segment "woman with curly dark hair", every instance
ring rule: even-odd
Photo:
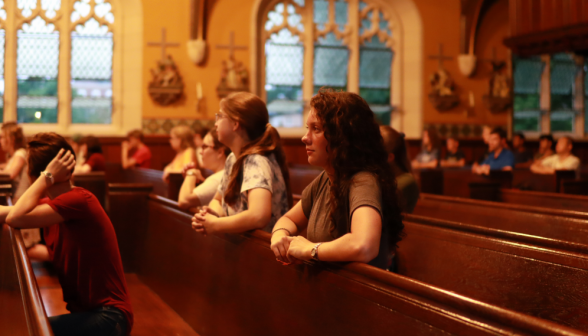
[[[390,265],[389,256],[400,240],[403,228],[401,213],[398,203],[395,177],[391,167],[387,162],[388,154],[385,149],[379,127],[369,106],[358,94],[322,90],[311,99],[311,111],[306,122],[308,130],[302,140],[306,145],[308,160],[311,165],[322,167],[324,170],[303,192],[301,201],[279,220],[272,233],[271,247],[278,260],[286,263],[310,259],[345,262],[354,261],[363,262],[385,269]],[[307,239],[296,235],[307,229]]]

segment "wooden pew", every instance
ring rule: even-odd
[[[106,168],[106,179],[108,183],[121,183],[142,184],[146,183],[152,185],[154,194],[177,201],[184,178],[181,173],[173,173],[169,175],[169,183],[163,182],[163,171],[158,170],[141,168],[127,169],[122,169],[121,164],[109,164]]]
[[[575,180],[576,176],[576,171],[570,170],[561,170],[552,175],[540,174],[536,174],[532,172],[528,169],[517,169],[513,170],[513,181],[512,186],[516,189],[549,192],[555,192],[557,193],[562,192],[562,184],[564,181]]]
[[[3,224],[0,236],[0,335],[22,335],[49,336],[53,334],[46,315],[37,284],[20,231]]]
[[[492,237],[461,230],[450,229],[433,222],[416,222],[409,217],[405,222],[406,238],[401,241],[396,255],[399,273],[414,279],[487,303],[542,318],[583,331],[588,333],[588,288],[585,283],[588,278],[588,255]]]
[[[497,185],[492,186],[486,185],[487,189],[478,188],[478,195],[471,198],[500,202],[538,207],[583,212],[588,212],[588,197],[580,195],[571,195],[567,194],[529,191],[525,191],[514,189],[500,189]]]
[[[588,213],[522,205],[500,203],[426,194],[422,194],[412,214],[433,218],[483,226],[489,228],[526,234],[576,243],[586,243],[588,239]]]
[[[512,184],[512,172],[506,171],[491,171],[489,176],[473,174],[470,168],[451,168],[439,169],[430,169],[414,170],[414,174],[415,178],[419,184],[421,192],[426,193],[458,197],[470,197],[470,183],[488,183],[490,182],[497,183],[503,188],[510,188]]]
[[[134,245],[127,250],[137,250],[135,265],[138,277],[154,291],[196,331],[203,335],[391,335],[419,335],[442,334],[463,335],[510,334],[533,335],[587,335],[579,331],[548,321],[471,299],[404,276],[380,270],[364,264],[354,263],[343,265],[311,262],[300,265],[283,266],[277,263],[269,247],[269,233],[256,231],[242,235],[209,235],[205,237],[194,232],[190,226],[191,214],[180,210],[175,202],[153,195],[146,197],[144,188],[137,193],[125,192],[110,195],[111,217],[120,241]],[[126,217],[134,208],[138,215],[148,208],[148,215],[129,222]],[[129,208],[129,201],[123,198],[134,198],[135,206]],[[111,192],[124,187],[110,185]],[[134,235],[126,239],[120,235]]]
[[[300,195],[305,188],[322,172],[322,169],[313,166],[307,165],[289,165],[290,182],[292,193]]]
[[[91,173],[75,174],[72,179],[74,186],[80,187],[85,189],[91,192],[100,202],[103,208],[106,208],[106,187],[105,172],[89,172]]]

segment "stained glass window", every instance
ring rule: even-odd
[[[59,33],[55,28],[54,24],[48,23],[40,17],[36,17],[30,24],[25,23],[17,33],[18,46],[17,53],[17,70],[18,86],[17,117],[18,123],[57,123],[57,85],[59,54]],[[37,4],[35,0],[18,0],[18,7],[25,17],[30,14]],[[51,9],[47,12],[47,18],[55,17],[55,10],[59,10],[60,0],[53,1],[42,1],[42,7]]]
[[[102,25],[93,18],[77,26],[71,34],[71,79],[72,101],[72,123],[101,124],[110,124],[112,111],[112,70],[113,48],[113,37],[107,25]],[[95,12],[98,17],[104,19],[113,24],[114,18],[111,12],[111,5],[103,0],[96,0]],[[74,11],[71,18],[72,22],[88,15],[91,9],[90,0],[83,0],[74,3]]]
[[[573,131],[575,113],[573,108],[574,94],[574,85],[576,74],[576,65],[570,54],[564,53],[559,54],[555,54],[551,56],[551,74],[550,78],[551,90],[551,131],[556,132],[560,131],[569,132]]]
[[[374,23],[378,25],[378,32],[390,37],[392,33],[388,26],[388,22],[384,18],[382,13],[377,11],[373,11],[368,12],[367,17],[362,19],[360,29],[360,36],[366,36],[366,39],[362,39],[360,49],[360,79],[359,84],[360,94],[370,105],[381,124],[390,125],[391,109],[391,69],[393,57],[393,52],[379,36],[368,34],[373,29]],[[364,2],[360,2],[360,12],[368,5]],[[375,15],[379,16],[376,18],[372,17]]]
[[[539,57],[525,58],[519,58],[515,56],[513,58],[514,84],[514,116],[514,131],[540,131],[540,121],[541,117],[540,108],[540,89],[541,77],[544,65]]]
[[[332,88],[336,90],[347,90],[347,82],[349,51],[342,38],[337,37],[334,32],[330,32],[319,38],[314,47],[314,93],[318,92],[319,89],[324,86]],[[323,0],[314,0],[314,22],[318,31],[325,30],[329,15],[329,1]],[[348,21],[347,1],[335,1],[334,12],[334,16],[336,27],[339,31],[343,30]]]
[[[290,30],[283,28],[278,32],[271,34],[265,45],[266,69],[266,79],[265,86],[268,108],[270,116],[270,123],[276,127],[302,127],[302,113],[303,106],[302,91],[304,47],[298,36],[292,34]],[[284,18],[284,11],[287,11],[288,25],[302,31],[304,30],[301,19],[294,6],[290,4],[278,3],[273,10],[269,12],[265,28],[269,32],[273,27],[282,25]]]

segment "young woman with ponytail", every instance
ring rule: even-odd
[[[193,217],[192,226],[198,233],[207,234],[218,232],[239,233],[255,229],[261,229],[270,232],[278,219],[286,213],[293,203],[286,160],[279,134],[269,123],[269,115],[265,103],[258,97],[250,93],[240,92],[229,95],[220,102],[220,110],[216,115],[216,126],[219,141],[231,149],[232,153],[227,157],[223,176],[217,192],[212,201]]]
[[[310,101],[311,109],[306,123],[308,130],[302,140],[306,147],[309,164],[325,169],[303,192],[301,201],[279,220],[272,233],[271,248],[279,262],[288,263],[311,259],[337,262],[363,262],[385,269],[391,265],[390,253],[395,250],[397,242],[401,239],[403,227],[394,172],[388,162],[388,154],[384,146],[379,127],[369,106],[358,94],[322,90]],[[298,235],[306,229],[306,238]]]

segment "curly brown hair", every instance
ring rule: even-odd
[[[335,172],[331,179],[330,198],[331,210],[330,214],[331,224],[331,233],[336,233],[339,237],[351,231],[347,226],[349,215],[349,193],[353,176],[360,172],[369,172],[375,176],[381,189],[382,227],[388,227],[390,248],[394,249],[402,238],[403,224],[397,193],[396,179],[391,167],[387,161],[388,154],[385,148],[378,124],[367,102],[357,94],[345,92],[335,92],[329,89],[321,89],[311,100],[310,105],[314,109],[317,119],[321,122],[328,145],[329,160]]]

